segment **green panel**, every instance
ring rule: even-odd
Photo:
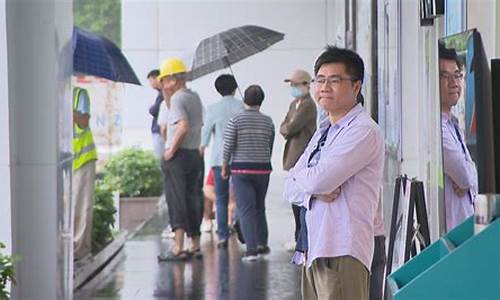
[[[406,263],[396,271],[392,273],[389,277],[396,283],[398,288],[401,289],[407,284],[413,280],[419,275],[426,270],[431,267],[443,257],[447,255],[449,252],[444,242],[440,240],[428,247],[422,252],[417,256],[413,258]]]
[[[454,228],[449,232],[445,235],[445,238],[451,242],[456,247],[460,246],[460,245],[474,235],[474,217],[470,217],[462,223]]]
[[[500,219],[495,221],[478,234],[473,236],[473,218],[470,218],[453,230],[442,239],[433,244],[388,277],[388,286],[392,299],[400,300],[409,299],[500,299]],[[457,247],[447,254],[447,241],[451,242]]]

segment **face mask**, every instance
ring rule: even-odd
[[[296,99],[299,98],[303,97],[304,95],[304,91],[301,89],[297,87],[291,87],[291,96]]]

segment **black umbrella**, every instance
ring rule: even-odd
[[[229,67],[233,64],[243,59],[266,49],[284,38],[284,34],[263,27],[251,25],[247,25],[227,30],[205,39],[200,42],[196,49],[191,70],[189,73],[189,79],[193,80],[210,73]]]
[[[73,69],[74,73],[80,73],[105,78],[114,81],[141,85],[141,84],[129,63],[119,48],[112,42],[105,38],[90,32],[81,29],[75,26],[73,34],[73,47],[74,51],[73,58]]]

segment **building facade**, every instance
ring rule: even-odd
[[[266,94],[263,111],[272,117],[276,126],[284,118],[290,99],[288,87],[283,82],[296,67],[312,71],[313,63],[327,43],[352,48],[360,53],[366,62],[365,95],[367,109],[380,124],[386,140],[386,168],[384,192],[384,208],[387,231],[391,213],[394,178],[401,173],[424,181],[432,240],[436,240],[442,230],[440,199],[441,154],[437,54],[437,40],[443,36],[473,28],[481,33],[488,59],[500,57],[500,0],[445,0],[445,14],[435,18],[432,25],[422,26],[420,22],[420,6],[423,1],[304,0],[225,0],[203,1],[122,0],[122,32],[123,50],[143,83],[149,69],[157,68],[162,58],[178,55],[189,63],[197,41],[228,28],[248,24],[260,25],[285,33],[285,39],[267,50],[234,65],[232,69],[242,89],[251,84],[261,84]],[[0,4],[0,174],[0,242],[6,243],[8,251],[21,255],[22,259],[16,266],[17,283],[13,288],[13,299],[54,299],[71,297],[72,281],[70,190],[71,92],[72,54],[71,50],[72,6],[70,2],[53,0],[25,1],[3,0]],[[123,89],[123,145],[149,146],[149,117],[146,111],[156,95],[150,88],[126,85]],[[201,95],[205,107],[220,98],[212,86],[220,71],[188,84]],[[273,158],[276,184],[283,175],[281,161],[284,141],[277,135]]]

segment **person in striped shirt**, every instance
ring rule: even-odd
[[[257,259],[259,254],[265,254],[269,252],[268,241],[268,230],[265,212],[265,198],[268,187],[270,174],[272,170],[271,161],[275,132],[275,128],[271,118],[261,113],[260,108],[265,96],[261,87],[257,85],[252,85],[245,90],[244,95],[245,110],[237,114],[229,121],[224,134],[224,140],[223,163],[221,172],[222,178],[228,178],[230,171],[235,193],[238,219],[247,248],[246,253],[242,259],[244,261],[253,261]]]

